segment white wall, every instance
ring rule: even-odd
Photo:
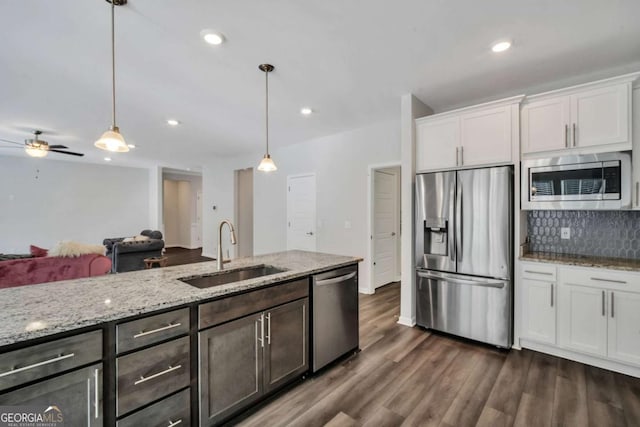
[[[0,156],[0,253],[28,253],[30,243],[49,249],[59,240],[73,240],[85,243],[100,244],[104,238],[136,235],[142,230],[150,227],[149,191],[151,174],[149,169],[101,165],[62,161],[49,158],[35,159],[10,156]]]
[[[367,253],[369,238],[367,196],[370,164],[400,163],[400,129],[398,121],[393,120],[350,131],[311,140],[271,151],[279,171],[267,174],[258,171],[254,172],[254,254],[260,254],[286,250],[286,177],[290,175],[312,172],[316,173],[317,199],[317,251],[368,258]],[[217,223],[224,218],[234,218],[234,170],[254,166],[260,161],[261,154],[257,153],[253,156],[240,159],[216,159],[203,168],[204,206],[204,254],[216,254]],[[361,288],[369,289],[369,270],[361,267]],[[224,230],[223,247],[226,254],[229,238]],[[345,229],[345,222],[351,222],[351,229]],[[364,263],[370,265],[370,259],[365,259]]]

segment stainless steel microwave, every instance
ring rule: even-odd
[[[523,210],[617,210],[631,208],[631,155],[625,152],[613,152],[584,155],[572,155],[552,158],[523,160],[521,171],[521,204]]]

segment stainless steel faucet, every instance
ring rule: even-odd
[[[222,229],[224,224],[226,223],[230,230],[230,241],[232,245],[236,245],[236,237],[234,227],[232,223],[228,220],[222,220],[219,225],[218,243],[217,250],[217,269],[222,271],[223,267],[223,262],[222,239]]]

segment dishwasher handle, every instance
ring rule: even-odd
[[[320,280],[317,280],[315,283],[316,286],[322,286],[334,284],[351,279],[355,276],[357,272],[354,271],[345,275],[340,276],[332,278]]]

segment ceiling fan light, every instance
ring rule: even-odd
[[[265,154],[259,165],[257,169],[260,171],[265,172],[270,172],[278,170],[270,155],[269,154]]]
[[[103,150],[114,152],[127,152],[131,149],[129,147],[120,133],[118,128],[114,127],[103,134],[94,144],[97,147]]]
[[[25,148],[25,151],[29,156],[39,158],[45,157],[47,154],[47,150],[39,147],[29,147],[29,146]]]

